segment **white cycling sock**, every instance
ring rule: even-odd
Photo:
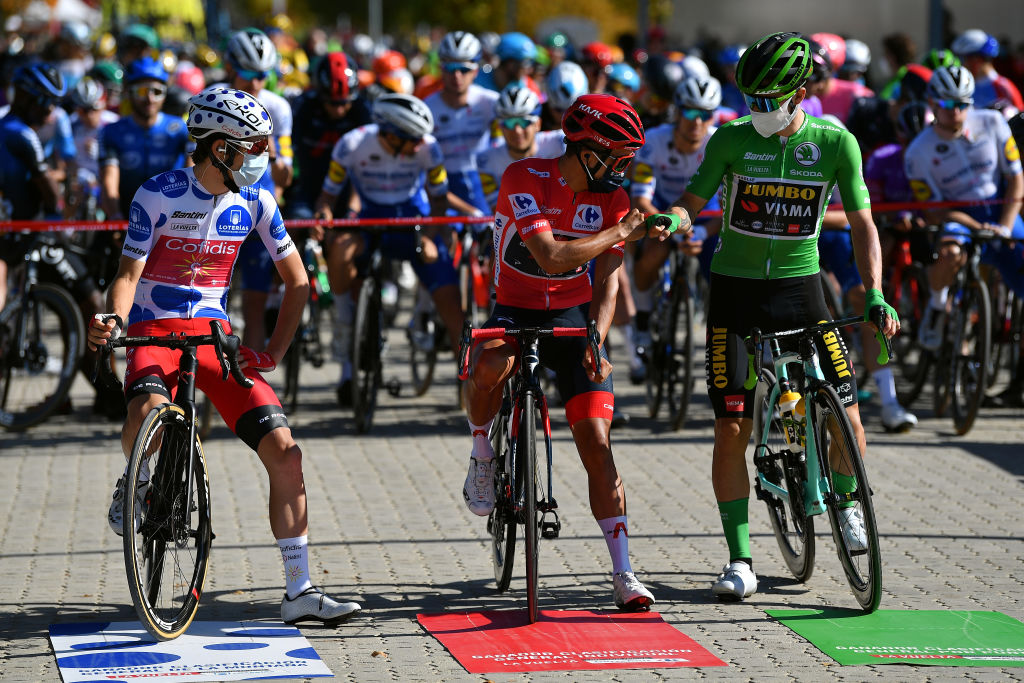
[[[286,591],[289,599],[293,599],[312,585],[309,577],[308,562],[308,537],[304,535],[299,537],[276,539],[282,555],[286,580]]]
[[[489,431],[493,422],[493,418],[482,425],[476,425],[467,419],[473,439],[473,444],[471,453],[471,457],[475,458],[478,462],[487,462],[493,459],[494,455],[489,438]]]
[[[632,572],[628,551],[628,534],[627,517],[624,515],[598,520],[598,523],[603,533],[613,564],[613,573]]]
[[[891,367],[885,367],[874,371],[872,375],[878,389],[880,399],[883,405],[891,405],[898,402],[896,394],[893,371]]]
[[[945,310],[948,294],[948,287],[945,287],[939,290],[931,290],[930,306],[938,310]]]
[[[645,312],[649,313],[653,310],[654,304],[654,297],[655,285],[653,285],[645,290],[641,290],[635,289],[633,293],[635,304],[638,312]]]

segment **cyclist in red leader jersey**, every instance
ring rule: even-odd
[[[583,327],[590,318],[596,320],[602,340],[606,337],[614,312],[623,240],[638,240],[646,234],[641,212],[629,208],[629,198],[621,187],[626,169],[644,141],[643,127],[632,105],[609,94],[582,95],[567,109],[561,121],[567,144],[566,152],[557,159],[525,159],[511,164],[503,175],[495,213],[495,284],[497,304],[485,327],[536,326]],[[610,363],[602,350],[599,369],[595,370],[584,338],[549,338],[541,342],[541,363],[554,370],[574,440],[588,474],[591,507],[608,545],[613,565],[614,602],[622,610],[643,610],[655,602],[652,594],[634,577],[629,560],[625,493],[612,456],[609,433],[614,402]],[[503,385],[515,368],[516,348],[502,339],[479,344],[472,352],[470,376],[463,389],[473,443],[469,469],[463,492],[468,508],[477,515],[487,516],[494,507],[493,454],[487,435],[500,405]]]

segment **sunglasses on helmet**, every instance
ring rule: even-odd
[[[501,119],[501,125],[508,130],[513,130],[519,127],[525,129],[532,125],[538,121],[538,117],[511,117],[507,118]]]
[[[269,136],[263,136],[263,137],[240,140],[232,140],[227,144],[230,144],[243,153],[250,156],[258,156],[267,152],[269,147]]]
[[[933,101],[940,108],[946,110],[965,110],[972,106],[972,101],[965,101],[949,99],[937,99]]]
[[[477,64],[472,62],[445,62],[442,66],[443,70],[448,73],[456,73],[456,72],[465,74],[475,70],[478,68]]]
[[[602,159],[602,153],[596,150],[590,149],[594,156],[602,166],[606,168],[609,173],[621,175],[625,173],[635,156],[634,151],[621,156],[615,156],[610,153],[605,154]]]
[[[266,80],[269,76],[269,71],[265,70],[254,70],[240,69],[235,73],[243,80],[247,81]]]
[[[167,92],[167,86],[160,84],[139,84],[130,86],[131,95],[135,98],[142,99],[151,96],[158,99],[165,97]]]
[[[750,111],[760,113],[766,113],[778,110],[783,104],[793,96],[793,92],[788,94],[774,98],[768,97],[752,96],[744,94],[744,99],[747,106]]]
[[[694,108],[685,108],[680,111],[681,116],[686,119],[691,121],[700,120],[705,122],[711,120],[714,115],[714,111]]]

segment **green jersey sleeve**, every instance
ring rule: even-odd
[[[852,211],[862,209],[870,209],[870,195],[863,177],[862,159],[859,147],[854,136],[846,131],[839,136],[837,155],[836,172],[836,179],[845,211]]]

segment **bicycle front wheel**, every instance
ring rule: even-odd
[[[516,459],[522,475],[522,508],[525,531],[525,555],[528,611],[530,623],[535,623],[539,617],[538,594],[539,564],[538,564],[540,536],[539,532],[540,518],[537,508],[537,492],[538,484],[536,462],[536,410],[533,392],[527,391],[524,397]]]
[[[763,371],[764,376],[755,389],[754,418],[754,436],[762,443],[755,448],[755,465],[768,481],[786,490],[789,496],[788,500],[757,484],[758,497],[765,501],[776,540],[786,565],[798,581],[805,582],[812,576],[814,566],[815,544],[813,517],[806,515],[804,501],[804,483],[806,479],[806,464],[803,456],[791,455],[779,414],[777,401],[771,404],[769,400],[776,380],[769,371]]]
[[[55,285],[41,283],[32,286],[23,297],[13,300],[0,314],[0,426],[13,431],[20,431],[42,422],[64,403],[73,381],[83,349],[85,329],[78,307],[66,290]]]
[[[868,612],[874,611],[880,604],[882,585],[880,551],[871,491],[860,451],[846,411],[834,389],[827,384],[817,389],[812,407],[812,416],[821,474],[828,482],[829,491],[825,498],[838,555],[849,585],[860,606]]]
[[[356,430],[360,433],[367,433],[372,426],[379,388],[381,383],[381,367],[382,319],[379,284],[374,277],[366,277],[360,290],[356,309],[355,324],[353,335],[353,361],[352,402],[354,413]]]
[[[684,277],[676,279],[673,289],[667,340],[670,346],[666,349],[665,392],[669,409],[670,427],[677,432],[684,423],[694,384],[693,369],[694,344],[693,337],[693,302],[684,270]]]
[[[494,473],[495,497],[495,506],[489,518],[487,527],[492,539],[492,560],[497,588],[497,592],[505,592],[509,587],[513,571],[516,536],[516,516],[512,496],[514,473],[510,470],[511,462],[510,444],[506,439],[508,418],[503,409],[492,424],[490,437],[495,458]]]
[[[212,538],[210,508],[210,494],[203,451],[197,437],[190,445],[188,424],[183,409],[176,404],[165,404],[152,410],[143,423],[134,445],[123,490],[123,544],[129,588],[140,622],[155,639],[164,641],[176,638],[185,632],[195,616],[207,573]],[[191,457],[194,477],[189,487],[188,472]]]
[[[648,415],[652,419],[657,418],[664,394],[666,369],[666,355],[667,339],[673,335],[673,331],[669,329],[669,310],[672,300],[670,294],[664,291],[659,287],[654,311],[650,317],[649,327],[651,338],[650,348],[645,349],[646,372],[645,385],[645,392]]]
[[[987,286],[982,281],[972,281],[964,288],[963,297],[958,306],[959,312],[956,317],[956,327],[953,332],[952,365],[950,375],[950,394],[953,422],[957,434],[964,435],[972,428],[987,387],[988,361],[991,345],[991,310]]]
[[[436,367],[438,335],[436,333],[437,322],[432,314],[428,312],[419,313],[413,312],[414,319],[407,331],[410,345],[410,366],[413,392],[417,396],[423,396],[428,390],[432,383]]]

